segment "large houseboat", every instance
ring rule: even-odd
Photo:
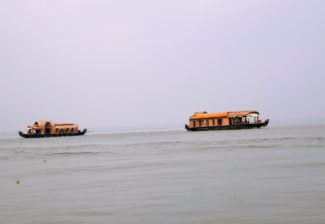
[[[19,135],[22,137],[27,138],[32,138],[51,137],[72,136],[84,135],[87,131],[87,129],[82,130],[84,131],[79,130],[79,126],[77,124],[71,123],[56,123],[52,121],[36,121],[36,122],[27,128],[26,132],[19,131]]]
[[[260,128],[268,125],[269,119],[262,121],[260,118],[259,112],[254,110],[249,110],[247,111],[225,112],[211,113],[205,112],[197,112],[189,118],[189,124],[185,124],[185,128],[189,131],[217,130],[240,129]]]

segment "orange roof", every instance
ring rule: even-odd
[[[77,124],[71,123],[56,123],[55,126],[68,126],[75,125]]]
[[[197,112],[193,114],[195,115],[190,116],[190,119],[195,119],[214,118],[231,117],[241,117],[249,115],[247,114],[255,113],[259,114],[260,113],[254,110],[247,110],[249,111],[244,111],[228,112],[224,112],[210,113],[203,111],[205,112]]]
[[[190,119],[196,119],[209,118],[222,117],[226,117],[228,116],[228,112],[219,112],[215,113],[199,112],[195,112],[197,113],[193,113],[195,114],[191,116]]]

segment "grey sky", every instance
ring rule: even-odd
[[[275,120],[294,118],[325,118],[325,107],[323,86],[325,82],[325,1],[321,0],[243,0],[239,1],[225,0],[180,0],[148,1],[122,0],[117,1],[81,0],[26,1],[0,0],[0,118],[1,130],[12,130],[19,129],[36,120],[45,119],[60,121],[75,121],[86,127],[106,127],[155,125],[165,127],[176,124],[182,125],[193,112],[202,110],[213,111],[256,109],[265,117]]]

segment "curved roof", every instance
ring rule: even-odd
[[[246,111],[240,111],[228,112],[224,112],[210,113],[203,111],[205,112],[197,112],[193,114],[195,115],[190,116],[190,119],[200,119],[215,118],[232,117],[241,117],[246,116],[252,113],[259,114],[259,112],[255,110],[248,110]]]
[[[79,127],[78,124],[70,123],[55,123],[54,121],[50,121],[40,120],[42,121],[37,121],[32,125],[30,126],[33,127],[35,129],[44,129],[49,122],[50,126],[48,127],[59,127],[57,126],[64,127],[62,126],[67,127],[74,127],[78,128]]]
[[[190,117],[190,119],[196,119],[209,118],[222,117],[226,117],[228,116],[228,112],[219,112],[215,113],[201,112],[196,112],[195,114]]]

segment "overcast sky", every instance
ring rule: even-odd
[[[166,127],[179,124],[181,129],[192,112],[205,110],[210,112],[233,110],[256,109],[266,118],[271,120],[316,118],[325,119],[324,83],[325,79],[325,0],[156,0],[86,0],[30,0],[26,1],[0,0],[0,123],[2,131],[20,129],[37,120],[45,119],[76,122],[85,127],[153,126]]]

